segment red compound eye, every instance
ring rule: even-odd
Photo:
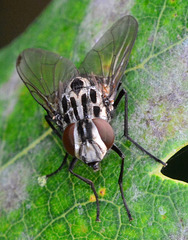
[[[75,124],[73,123],[69,125],[68,125],[65,130],[63,134],[63,143],[65,148],[67,152],[73,156],[74,156],[75,153],[74,148],[74,130]]]
[[[112,128],[108,122],[102,119],[98,118],[94,119],[93,120],[93,121],[97,128],[101,138],[105,144],[108,150],[109,149],[112,147],[112,146],[114,142],[114,132]]]

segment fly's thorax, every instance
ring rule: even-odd
[[[109,122],[111,119],[110,115],[110,111],[113,110],[113,106],[109,100],[109,107],[105,103],[102,88],[99,84],[97,85],[94,84],[91,79],[87,79],[82,77],[77,77],[70,82],[63,91],[62,96],[59,101],[59,109],[62,116],[62,122],[63,128],[72,123],[75,123],[79,121],[87,118],[88,119],[100,118],[105,120]]]
[[[99,118],[93,119],[86,119],[78,121],[67,126],[64,132],[63,137],[63,142],[67,152],[74,156],[83,161],[87,164],[93,167],[94,170],[98,170],[98,164],[104,157],[108,149],[113,145],[114,139],[114,133],[112,128],[108,122],[104,120]]]

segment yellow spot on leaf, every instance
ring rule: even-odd
[[[90,202],[95,202],[96,200],[95,195],[93,194],[91,195],[90,196]]]
[[[82,225],[81,230],[83,233],[87,233],[88,232],[88,228],[84,225]]]
[[[105,196],[106,190],[105,188],[101,188],[99,191],[99,193],[103,198],[104,194]]]

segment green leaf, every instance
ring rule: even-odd
[[[101,170],[95,173],[80,161],[75,168],[75,172],[94,181],[100,200],[101,222],[96,222],[96,205],[92,191],[89,186],[70,174],[66,165],[61,172],[50,178],[42,188],[39,184],[38,177],[51,173],[60,165],[65,153],[61,143],[53,134],[44,120],[44,111],[33,99],[21,82],[14,69],[16,58],[23,49],[31,47],[38,47],[57,52],[73,61],[78,66],[92,46],[112,23],[125,14],[132,14],[139,22],[139,32],[131,56],[123,84],[129,94],[129,132],[131,137],[154,155],[165,161],[176,152],[187,144],[188,135],[187,108],[188,91],[187,70],[188,48],[187,25],[187,12],[188,4],[187,0],[127,1],[75,1],[71,0],[67,1],[56,0],[52,2],[39,18],[29,27],[25,33],[0,52],[0,86],[0,164],[0,239],[145,239],[186,239],[188,226],[188,191],[187,184],[166,178],[159,173],[162,166],[148,157],[122,136],[124,107],[122,102],[112,123],[116,134],[116,142],[126,156],[124,175],[124,190],[127,202],[134,220],[129,222],[122,201],[118,183],[121,161],[117,155],[111,151],[101,163]]]

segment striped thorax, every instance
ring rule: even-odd
[[[94,76],[91,76],[89,79],[81,77],[74,78],[66,87],[62,95],[62,99],[59,103],[59,106],[62,117],[62,124],[64,129],[63,140],[64,145],[67,151],[72,155],[80,159],[97,170],[99,169],[98,163],[103,159],[107,151],[112,145],[114,141],[114,134],[112,129],[108,122],[111,120],[111,112],[113,109],[112,103],[109,99],[105,98],[105,94],[103,85],[99,84],[95,84],[96,80]]]

